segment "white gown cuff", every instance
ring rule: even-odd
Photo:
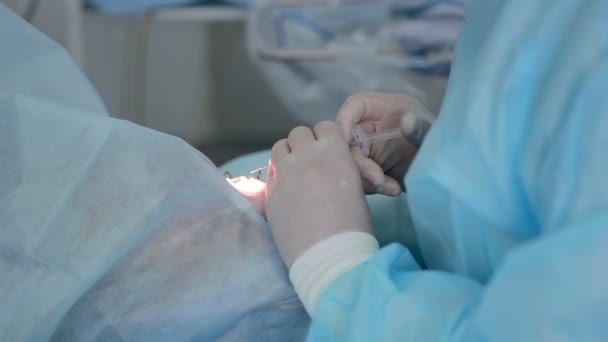
[[[378,242],[374,236],[365,232],[346,232],[331,237],[318,243],[308,250],[293,263],[289,273],[290,279],[298,295],[309,315],[314,318],[316,308],[322,294],[339,277],[372,257],[379,248]]]

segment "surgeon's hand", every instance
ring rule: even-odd
[[[266,185],[266,213],[275,241],[285,263],[290,267],[297,258],[315,244],[336,234],[351,231],[372,232],[372,226],[368,207],[365,198],[359,173],[340,128],[333,122],[324,122],[317,125],[313,130],[303,127],[298,127],[292,130],[287,139],[277,142],[272,149]]]
[[[378,132],[399,127],[404,139],[396,139],[372,144],[370,148],[370,155],[365,157],[359,147],[352,147],[352,153],[362,178],[365,191],[370,194],[377,193],[392,196],[398,196],[402,190],[402,182],[406,172],[430,126],[433,116],[420,102],[411,97],[396,94],[364,93],[350,97],[338,112],[337,122],[347,140],[351,142],[353,125],[360,124],[366,133]]]

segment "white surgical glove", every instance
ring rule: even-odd
[[[404,138],[375,143],[370,146],[370,156],[364,156],[359,147],[352,147],[352,153],[361,175],[365,191],[370,194],[377,193],[392,196],[401,194],[403,178],[432,122],[433,116],[430,111],[414,98],[402,95],[374,93],[365,93],[352,96],[347,100],[338,113],[337,122],[347,140],[351,141],[353,137],[352,132],[354,124],[360,124],[366,133],[378,132],[399,127]]]
[[[369,258],[379,248],[372,234],[372,224],[357,166],[352,158],[348,145],[339,127],[334,122],[322,122],[313,129],[298,127],[292,130],[287,139],[277,142],[272,149],[266,186],[266,214],[275,242],[282,257],[288,267],[297,269],[297,273],[290,272],[290,276],[299,295],[310,314],[322,291],[344,272]]]
[[[314,130],[304,127],[298,127],[292,130],[287,139],[278,141],[272,149],[267,181],[266,206],[266,213],[275,241],[282,256],[288,267],[292,265],[294,260],[315,244],[329,237],[343,232],[354,231],[372,232],[372,225],[357,166],[353,160],[347,144],[338,126],[331,122],[324,122],[317,125]]]

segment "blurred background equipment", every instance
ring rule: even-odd
[[[452,50],[458,31],[464,20],[463,1],[381,0],[263,0],[255,2],[249,17],[248,40],[251,56],[282,101],[295,116],[310,125],[323,120],[332,120],[343,102],[351,95],[362,92],[389,92],[406,94],[418,98],[434,112],[438,111],[445,88],[452,59]]]
[[[180,137],[201,150],[217,164],[246,153],[270,148],[275,141],[285,136],[292,127],[301,124],[312,125],[321,120],[333,119],[338,109],[347,97],[357,92],[380,91],[403,93],[417,97],[433,110],[437,110],[441,102],[449,69],[454,40],[463,21],[463,0],[257,0],[199,1],[193,0],[0,0],[67,49],[93,82],[113,116]]]

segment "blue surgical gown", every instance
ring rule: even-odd
[[[233,189],[209,160],[181,139],[110,117],[95,90],[62,48],[41,34],[0,4],[0,342],[43,341],[146,341],[297,341],[305,337],[309,320],[292,287],[267,225],[245,198]]]
[[[608,155],[605,150],[608,145],[608,0],[550,0],[475,0],[466,4],[467,19],[456,48],[455,64],[440,115],[406,177],[410,208],[416,228],[416,232],[428,270],[421,270],[404,247],[392,244],[382,249],[370,260],[339,278],[323,295],[309,333],[309,341],[417,341],[466,340],[519,341],[608,340]]]

